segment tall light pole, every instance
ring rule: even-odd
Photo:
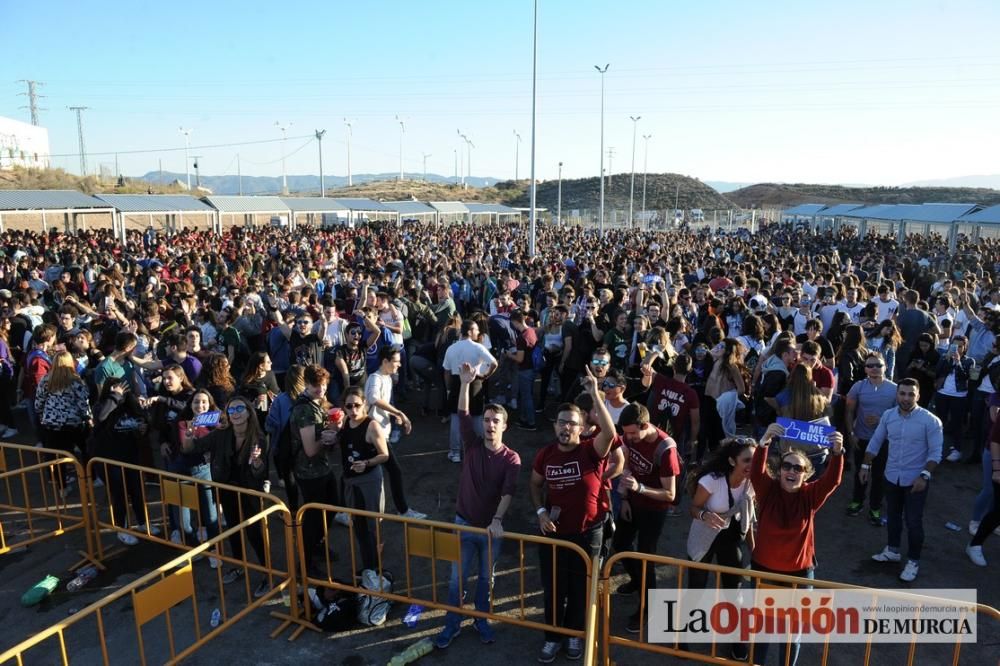
[[[427,183],[427,158],[433,155],[426,153],[422,153],[423,161],[423,181]]]
[[[633,123],[633,136],[632,149],[631,172],[631,178],[629,206],[629,225],[631,228],[634,224],[634,197],[635,175],[635,160],[636,144],[637,124],[642,116],[629,116]]]
[[[347,167],[348,187],[352,186],[351,157],[351,149],[352,125],[347,118],[344,118],[344,123],[347,129]]]
[[[315,130],[315,135],[318,142],[319,152],[319,166],[320,176],[321,198],[325,198],[325,184],[323,164],[322,140],[327,130]]]
[[[189,163],[189,137],[192,130],[189,128],[180,127],[179,130],[185,137],[185,169],[187,185],[187,190],[191,191],[191,185]]]
[[[514,148],[515,146],[515,172],[514,177],[515,183],[519,178],[519,145],[521,142],[521,138],[516,129],[513,132],[515,139]]]
[[[537,30],[538,0],[534,0],[533,7],[533,43],[532,76],[531,136],[530,197],[529,219],[530,233],[529,256],[534,257],[536,253],[536,180],[535,176],[536,154],[536,92],[537,58]]]
[[[468,137],[459,130],[457,130],[458,135],[461,137],[466,144],[467,151],[466,168],[468,179],[471,179],[471,150],[475,146]],[[462,180],[463,188],[467,189],[468,185],[467,179],[464,175]]]
[[[404,121],[400,119],[398,115],[395,118],[400,127],[399,154],[399,180],[401,183],[404,179],[403,164],[403,139],[405,131]]]
[[[557,212],[557,225],[562,226],[561,215],[561,206],[562,200],[561,190],[562,172],[563,162],[558,162],[558,179]]]
[[[610,64],[606,64],[603,69],[595,64],[594,68],[601,74],[601,103],[600,126],[600,157],[599,161],[600,189],[599,228],[602,238],[604,234],[605,209],[604,159],[604,110],[605,88],[605,76]]]
[[[286,169],[286,149],[287,129],[294,124],[290,122],[283,125],[277,120],[274,125],[282,132],[281,156],[282,174],[282,194],[286,196],[288,195],[288,191]]]
[[[644,143],[644,162],[643,166],[644,170],[643,179],[642,202],[642,214],[645,215],[646,207],[646,184],[648,172],[648,149],[649,139],[653,136],[650,134],[648,135],[643,135]]]

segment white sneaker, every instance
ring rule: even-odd
[[[956,449],[952,449],[947,456],[946,459],[949,462],[960,462],[962,455],[960,451]]]
[[[891,551],[887,545],[880,553],[873,555],[871,559],[878,562],[901,562],[901,555],[897,552]]]
[[[422,520],[427,518],[427,514],[416,511],[410,507],[404,514],[400,514],[404,517],[418,520]]]
[[[899,579],[905,582],[913,582],[919,573],[919,563],[912,560],[908,560],[903,570],[899,576]]]
[[[218,569],[221,564],[221,562],[217,557],[208,557],[209,563],[211,569]]]
[[[966,548],[966,552],[970,560],[976,565],[982,567],[987,567],[987,562],[983,554],[982,545],[974,546],[970,544]]]
[[[155,524],[148,525],[148,531],[146,524],[142,524],[134,528],[138,531],[143,531],[148,533],[149,535],[156,536],[160,535],[162,530]]]
[[[181,535],[179,530],[173,530],[170,535],[170,541],[175,544],[179,545],[183,543],[182,542]]]
[[[128,533],[124,532],[118,532],[117,535],[118,540],[127,546],[133,546],[138,544],[139,542],[138,538]]]
[[[334,521],[342,526],[349,527],[351,524],[351,519],[350,515],[344,512],[338,512],[335,514]]]
[[[448,452],[448,460],[453,463],[461,463],[461,454],[454,452]]]
[[[10,439],[14,437],[19,434],[18,430],[14,428],[5,426],[5,428],[1,436],[4,439]]]
[[[980,523],[980,521],[969,520],[968,529],[970,535],[975,536],[978,530]]]
[[[395,444],[399,442],[401,436],[399,430],[393,430],[390,436],[389,443]]]
[[[94,488],[97,488],[104,487],[104,483],[102,479],[98,477],[95,477],[92,484]]]

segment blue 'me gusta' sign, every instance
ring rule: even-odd
[[[803,444],[823,446],[831,447],[830,436],[836,431],[833,426],[792,419],[784,417],[777,417],[777,424],[786,429],[782,439]]]

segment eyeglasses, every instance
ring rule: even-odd
[[[865,366],[867,368],[883,368],[884,364],[880,363],[876,363],[872,364],[866,363]]]
[[[365,403],[345,403],[344,406],[345,409],[359,409],[363,407]]]
[[[244,413],[247,409],[245,405],[239,404],[241,405],[235,405],[227,408],[227,414],[230,415],[240,414]]]
[[[785,472],[793,471],[796,473],[802,473],[806,470],[802,465],[790,463],[791,462],[782,462],[780,469]]]
[[[565,420],[563,419],[557,419],[556,424],[557,426],[572,427],[579,427],[582,425],[578,422]]]
[[[312,321],[308,320],[296,320],[296,324],[299,325],[310,325]]]
[[[616,382],[612,381],[606,381],[601,383],[601,389],[609,390],[617,388],[619,386]]]
[[[352,337],[361,337],[361,331],[359,330],[353,330],[348,332],[348,335]]]
[[[609,365],[609,361],[604,359],[592,359],[591,364],[597,366],[604,366]]]

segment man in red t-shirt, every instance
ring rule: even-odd
[[[651,423],[662,429],[670,428],[670,432],[677,443],[680,454],[686,458],[691,454],[691,443],[696,442],[698,438],[700,425],[700,403],[697,393],[685,382],[691,366],[691,356],[682,353],[673,362],[673,377],[653,371],[652,363],[642,365],[642,383],[644,387],[650,387],[646,406],[649,412]]]
[[[621,553],[635,549],[639,552],[655,554],[667,511],[676,494],[677,479],[681,470],[676,444],[667,433],[651,425],[649,411],[639,403],[632,403],[624,409],[619,419],[627,449],[627,467],[619,483],[618,492],[623,495],[617,529],[614,539],[614,550]],[[644,596],[650,587],[656,588],[655,568],[650,564],[646,565],[645,580],[639,560],[626,559],[624,565],[630,580],[618,588],[619,594],[630,594],[638,590]],[[634,633],[641,631],[639,609],[628,619],[627,631]]]
[[[820,391],[827,399],[831,399],[835,386],[836,379],[831,369],[825,366],[821,361],[821,348],[819,344],[814,341],[807,341],[802,343],[800,354],[800,363],[804,364],[812,369],[813,380],[815,384]]]
[[[535,421],[534,384],[536,373],[533,361],[533,353],[538,341],[538,336],[534,328],[528,326],[523,311],[513,311],[510,316],[511,325],[517,334],[516,346],[515,350],[507,352],[507,356],[516,364],[517,382],[516,398],[519,418],[516,425],[521,429],[533,431],[538,429]]]
[[[603,400],[599,398],[597,380],[586,367],[582,383],[594,401],[600,431],[592,439],[580,439],[586,416],[579,407],[567,403],[559,407],[555,428],[556,441],[540,450],[534,460],[530,489],[537,511],[541,534],[580,545],[591,559],[599,554],[607,508],[603,498],[604,479],[615,426]],[[574,552],[560,547],[553,558],[553,547],[541,543],[539,550],[540,568],[543,590],[545,623],[577,630],[583,630],[587,599],[587,563]],[[562,634],[547,631],[538,662],[551,664],[562,647]],[[566,654],[569,659],[579,659],[583,652],[582,638],[568,638]]]

